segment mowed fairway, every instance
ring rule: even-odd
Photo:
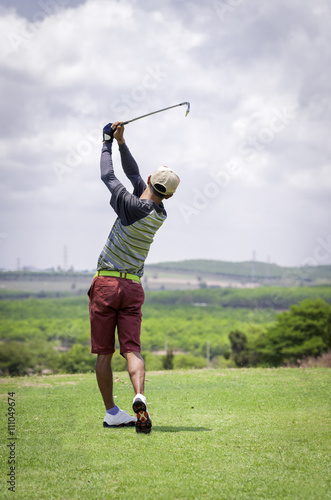
[[[331,426],[331,369],[233,369],[225,370],[147,372],[146,392],[154,427],[150,435],[137,435],[134,428],[106,429],[102,427],[104,412],[94,375],[71,375],[1,379],[1,498],[38,499],[186,499],[294,499],[321,500],[331,498],[330,472]],[[16,427],[16,494],[7,490],[8,457],[7,392],[15,391]],[[127,373],[117,373],[115,387],[116,403],[131,414],[132,390]]]

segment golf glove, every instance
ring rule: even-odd
[[[103,141],[112,142],[113,140],[113,135],[114,131],[111,127],[112,123],[108,123],[103,129]]]

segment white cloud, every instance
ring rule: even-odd
[[[311,7],[295,0],[274,3],[240,2],[220,16],[214,2],[163,2],[161,6],[152,2],[87,0],[83,5],[64,1],[45,15],[35,15],[42,7],[34,5],[27,20],[12,9],[0,10],[0,34],[1,95],[7,97],[1,101],[0,151],[2,180],[1,205],[5,216],[0,231],[9,235],[1,244],[1,266],[14,268],[18,256],[22,265],[51,266],[61,264],[63,245],[68,246],[68,262],[78,268],[92,268],[115,217],[109,205],[108,192],[99,179],[99,161],[102,126],[109,121],[128,119],[186,100],[191,101],[191,114],[186,118],[182,107],[130,124],[126,127],[127,142],[145,177],[162,163],[179,171],[182,181],[176,197],[168,202],[169,221],[157,237],[150,255],[152,261],[191,258],[250,259],[253,248],[264,261],[267,255],[280,264],[299,264],[312,251],[318,236],[324,237],[329,230],[330,196],[330,155],[329,134],[331,111],[329,84],[330,40],[328,21],[331,9],[327,2],[320,0]],[[120,180],[126,182],[119,170],[119,156],[115,146],[114,161]],[[180,208],[184,204],[194,212],[187,221]],[[217,185],[215,175],[222,179]]]

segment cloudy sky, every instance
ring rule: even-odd
[[[26,266],[41,268],[72,266],[76,269],[93,269],[115,218],[109,203],[109,192],[100,180],[99,165],[102,126],[111,121],[128,119],[185,101],[191,101],[191,113],[185,118],[185,105],[127,125],[125,132],[127,143],[145,178],[160,165],[166,165],[179,172],[181,183],[175,197],[165,203],[169,218],[155,238],[147,263],[201,258],[235,261],[251,260],[254,252],[257,260],[286,265],[331,264],[331,105],[330,92],[331,70],[331,4],[326,0],[281,0],[264,2],[256,0],[192,0],[188,1],[116,0],[1,0],[0,5],[1,123],[0,135],[1,181],[0,268],[11,269]],[[118,152],[115,146],[114,161],[118,177],[130,188],[121,171]]]

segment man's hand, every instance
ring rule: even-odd
[[[118,121],[116,122],[114,122],[111,127],[114,131],[113,137],[117,140],[118,144],[124,144],[125,142],[123,135],[124,133],[124,126],[121,125],[122,122]]]

